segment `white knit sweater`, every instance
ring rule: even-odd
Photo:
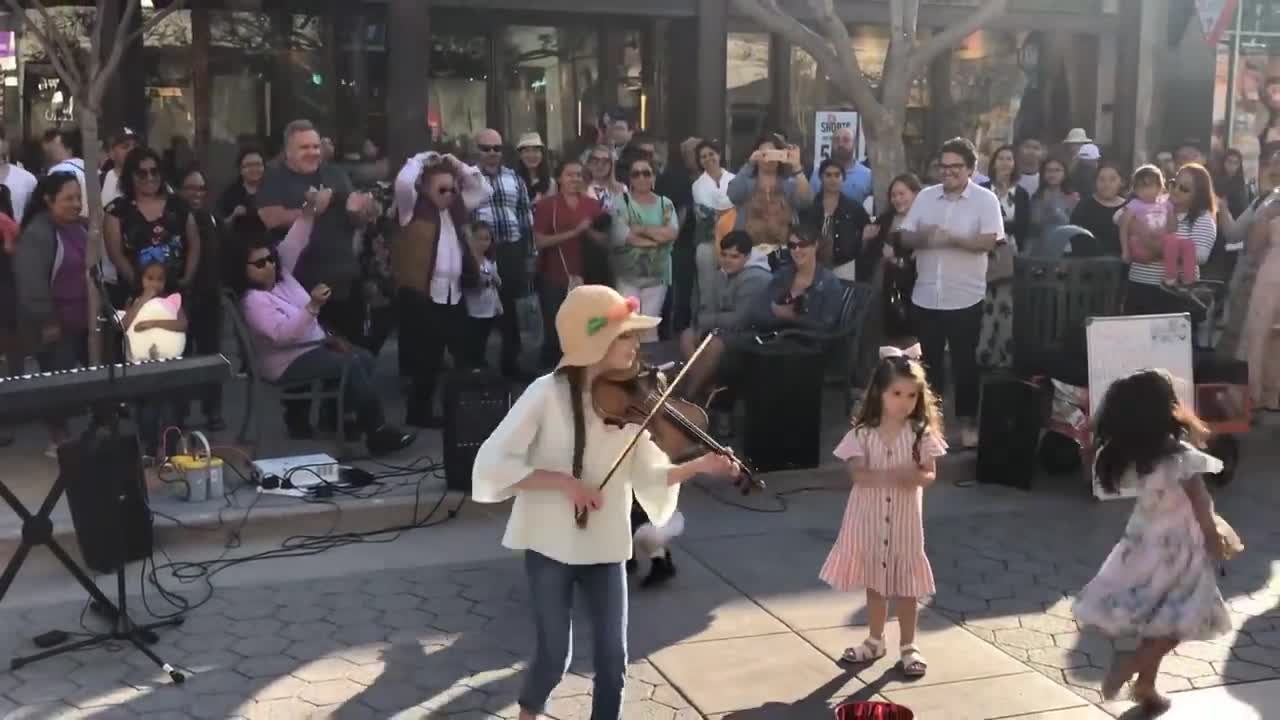
[[[575,523],[573,505],[565,494],[555,491],[529,491],[512,488],[536,469],[571,473],[574,442],[573,416],[568,379],[550,374],[534,381],[520,397],[501,424],[479,449],[474,466],[472,498],[479,503],[496,503],[515,498],[502,544],[514,550],[529,549],[566,564],[620,563],[632,557],[630,511],[633,494],[656,526],[665,524],[676,509],[679,486],[668,486],[667,477],[672,466],[666,454],[652,441],[647,431],[602,492],[602,508],[589,514],[588,527],[580,530]],[[619,429],[606,425],[587,404],[583,480],[598,486],[635,431],[635,426]]]

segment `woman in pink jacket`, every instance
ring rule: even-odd
[[[332,291],[321,283],[308,293],[291,273],[310,239],[315,216],[324,211],[333,196],[330,190],[309,193],[300,218],[293,224],[284,240],[274,250],[264,232],[243,245],[242,275],[233,275],[231,279],[241,292],[241,308],[255,343],[261,377],[284,385],[305,383],[317,377],[338,376],[348,366],[344,402],[355,411],[369,451],[373,456],[392,453],[411,445],[416,437],[387,424],[373,381],[375,361],[371,354],[339,337],[326,335],[317,318]]]

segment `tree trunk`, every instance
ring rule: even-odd
[[[99,112],[81,99],[77,98],[79,110],[79,123],[83,139],[84,167],[86,191],[86,197],[82,199],[88,209],[89,227],[88,244],[86,250],[86,267],[92,268],[97,266],[105,251],[103,237],[103,221],[104,215],[101,197],[101,186],[98,180],[100,162]],[[92,278],[87,278],[89,289],[88,295],[89,323],[88,353],[91,366],[101,364],[105,355],[98,319],[100,310],[111,310],[100,308],[100,294]]]
[[[872,171],[877,213],[888,209],[888,192],[893,179],[908,170],[901,126],[890,117],[876,122],[869,117],[864,119],[868,145],[868,156]]]

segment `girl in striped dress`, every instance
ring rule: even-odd
[[[847,463],[853,484],[839,535],[820,573],[820,578],[839,591],[866,588],[870,636],[860,645],[844,650],[843,660],[858,663],[872,661],[886,655],[884,633],[890,598],[900,625],[902,671],[909,677],[924,676],[928,663],[915,645],[918,599],[934,595],[935,587],[930,564],[925,554],[922,509],[923,490],[936,479],[936,458],[945,454],[946,449],[937,399],[927,382],[918,344],[904,351],[895,347],[880,348],[880,361],[853,427],[835,449],[834,455]]]

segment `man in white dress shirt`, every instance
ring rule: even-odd
[[[912,299],[917,318],[917,329],[931,386],[938,393],[944,392],[946,359],[949,348],[954,382],[954,412],[958,420],[961,447],[977,447],[977,415],[979,395],[979,372],[975,356],[983,317],[988,255],[1005,237],[1002,210],[997,196],[972,181],[977,153],[971,141],[959,137],[945,142],[940,151],[941,183],[921,190],[902,225],[904,244],[915,249],[917,277]]]

